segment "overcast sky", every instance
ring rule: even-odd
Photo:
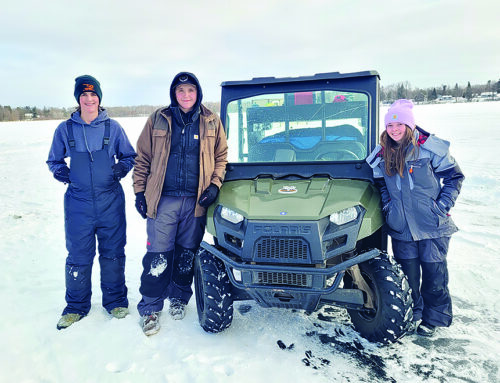
[[[173,1],[131,0],[42,1],[36,0],[8,0],[0,9],[0,105],[73,107],[77,104],[73,97],[74,77],[83,74],[92,74],[101,82],[104,106],[169,104],[169,86],[174,75],[183,69],[195,73],[201,82],[205,101],[217,101],[220,97],[220,82],[228,80],[245,80],[261,76],[289,77],[329,72],[379,71],[383,86],[408,81],[412,87],[448,86],[485,83],[489,80],[496,81],[500,78],[500,0],[418,0],[395,1],[379,0],[252,0],[248,1],[196,0]]]

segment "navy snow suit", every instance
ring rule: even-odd
[[[75,313],[87,316],[91,305],[91,277],[97,237],[101,275],[102,304],[108,312],[117,307],[128,307],[127,290],[125,283],[125,260],[126,228],[124,192],[112,169],[116,158],[127,172],[132,168],[136,154],[121,126],[115,120],[110,120],[105,110],[101,110],[97,118],[88,125],[82,120],[78,111],[74,113],[70,119],[60,124],[56,131],[47,162],[52,173],[65,166],[65,157],[71,157],[70,165],[69,184],[64,199],[66,245],[68,252],[66,263],[66,299],[67,305],[62,314]]]
[[[414,320],[422,320],[433,326],[450,326],[452,319],[452,303],[448,288],[448,273],[446,259],[450,237],[458,230],[448,212],[454,205],[460,191],[464,176],[455,160],[449,153],[449,143],[416,127],[414,134],[418,144],[416,155],[407,157],[403,177],[398,174],[388,175],[385,170],[382,148],[379,144],[366,160],[373,169],[375,182],[381,193],[383,208],[386,220],[387,233],[391,236],[393,252],[408,278],[414,303]]]

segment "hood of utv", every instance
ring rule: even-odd
[[[366,219],[371,216],[370,212],[375,210],[380,211],[378,192],[371,183],[364,181],[344,179],[314,178],[306,180],[276,180],[269,178],[262,179],[229,181],[224,183],[219,195],[218,204],[231,209],[241,214],[248,219],[271,220],[318,220],[333,213],[353,206],[360,205],[367,210]]]

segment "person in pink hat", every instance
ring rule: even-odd
[[[427,132],[416,125],[413,112],[413,103],[409,100],[401,99],[392,103],[385,116],[385,128],[380,137],[380,143],[366,160],[373,169],[375,183],[380,190],[387,231],[390,236],[394,255],[407,277],[412,290],[413,308],[413,318],[417,334],[424,336],[433,336],[437,327],[449,327],[452,322],[452,302],[448,287],[448,271],[446,259],[451,235],[458,230],[451,217],[450,212],[460,192],[464,176],[456,161],[449,153],[450,143]]]

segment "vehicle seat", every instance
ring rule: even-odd
[[[296,161],[296,154],[294,150],[290,149],[277,149],[274,155],[274,162],[292,162]]]

